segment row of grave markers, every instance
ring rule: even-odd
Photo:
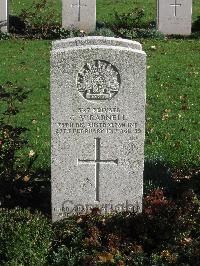
[[[192,13],[192,0],[157,0],[157,27],[159,31],[167,35],[174,34],[187,35],[191,35]],[[96,27],[96,0],[62,0],[63,5],[62,10],[62,24],[63,28],[71,29],[78,28],[86,32],[93,32]],[[4,32],[8,32],[8,0],[0,0],[0,31]]]

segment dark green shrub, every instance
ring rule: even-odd
[[[117,33],[119,37],[130,39],[139,39],[143,38],[154,39],[159,39],[161,40],[165,38],[164,34],[160,32],[155,29],[145,29],[135,28],[131,30],[124,28],[120,28],[122,29],[118,29]]]
[[[156,39],[163,40],[165,38],[164,34],[155,29],[136,29],[136,33],[138,38],[143,38]]]
[[[47,260],[47,256],[49,252],[51,246],[52,236],[52,231],[51,226],[48,220],[43,216],[38,213],[32,214],[27,210],[18,209],[12,210],[6,210],[0,209],[0,265],[46,265]]]
[[[194,32],[190,35],[190,39],[200,39],[200,31],[196,31],[198,32]]]
[[[25,24],[25,30],[26,30],[31,27],[34,28],[36,28],[41,27],[44,31],[49,28],[53,25],[58,25],[58,22],[55,22],[55,15],[54,10],[52,10],[50,1],[46,0],[36,1],[34,0],[31,6],[26,9],[22,9],[21,13],[19,16],[22,22],[23,21]]]
[[[51,25],[53,26],[50,26],[45,28],[38,26],[40,27],[31,28],[31,27],[26,30],[24,38],[25,37],[31,39],[57,39],[77,37],[81,34],[79,30],[75,29],[71,30],[69,30],[62,28],[59,26]]]
[[[156,30],[154,21],[148,24],[147,24],[144,19],[145,15],[144,11],[145,10],[136,8],[132,11],[128,13],[124,13],[120,14],[116,12],[115,13],[115,18],[112,24],[110,25],[109,26],[115,34],[117,36],[118,36],[129,39],[141,38],[160,39],[164,39],[164,34]]]
[[[110,29],[108,28],[104,28],[104,27],[102,28],[97,28],[97,30],[93,32],[88,34],[90,36],[102,36],[111,37],[115,37],[115,33]]]
[[[122,14],[115,12],[114,16],[115,16],[114,20],[111,26],[113,29],[114,30],[116,31],[123,28],[124,29],[133,30],[131,29],[138,28],[143,28],[145,25],[143,21],[144,15],[144,10],[142,9],[136,8],[130,12],[126,13],[122,13]]]
[[[9,15],[9,32],[16,34],[20,34],[25,32],[26,27],[25,23],[22,18],[21,18],[17,16]]]

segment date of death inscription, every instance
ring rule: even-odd
[[[100,134],[104,133],[113,134],[117,133],[126,134],[138,134],[142,132],[137,122],[129,122],[125,114],[122,114],[120,108],[78,108],[76,115],[72,115],[68,117],[67,121],[57,123],[56,134]]]

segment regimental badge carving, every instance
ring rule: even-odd
[[[120,88],[121,81],[119,72],[115,66],[108,62],[103,60],[93,60],[95,61],[85,64],[85,66],[79,72],[77,76],[77,86],[78,90],[86,100],[99,101],[109,100],[113,98],[118,92]]]

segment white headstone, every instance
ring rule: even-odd
[[[61,41],[60,47],[55,41],[51,57],[51,97],[52,151],[52,215],[53,221],[78,213],[86,213],[93,207],[98,207],[102,213],[129,210],[141,210],[142,206],[145,122],[145,102],[146,54],[142,51],[140,43],[132,42],[128,48],[126,40],[100,37],[83,38],[81,43],[78,37],[65,42]]]
[[[53,42],[53,49],[59,49],[77,46],[86,45],[103,45],[120,46],[135,49],[142,50],[142,48],[141,44],[135,41],[128,40],[124,39],[111,37],[97,36],[88,36],[83,38],[81,37],[73,38],[69,38],[56,41]]]
[[[8,30],[8,5],[7,0],[0,0],[0,31],[5,32],[9,31]]]
[[[73,28],[82,30],[86,32],[91,32],[95,30],[96,28],[96,0],[62,0],[62,27],[65,28],[69,29],[73,29]]]
[[[192,17],[192,0],[157,0],[157,6],[158,4],[157,10],[158,14],[157,15],[157,24],[158,30],[162,32],[167,35],[173,34],[182,35],[190,35],[191,33]]]

